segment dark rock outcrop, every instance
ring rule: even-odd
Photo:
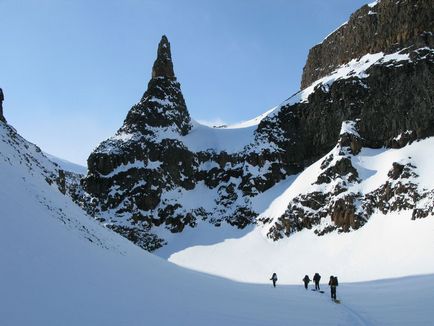
[[[260,222],[270,224],[268,236],[276,240],[306,228],[314,228],[318,236],[332,231],[347,232],[362,226],[376,210],[386,213],[394,210],[413,209],[413,219],[427,217],[434,205],[425,204],[434,195],[427,190],[419,189],[413,181],[415,167],[405,162],[395,162],[385,184],[367,194],[357,190],[362,178],[354,162],[363,148],[400,148],[412,142],[434,135],[434,52],[432,48],[432,10],[427,0],[383,1],[372,7],[364,6],[354,14],[348,23],[311,51],[304,72],[303,87],[335,69],[339,65],[370,52],[390,52],[406,48],[385,61],[381,54],[362,72],[351,71],[309,89],[305,98],[291,98],[259,123],[249,144],[237,152],[212,149],[195,151],[187,145],[186,137],[192,137],[194,129],[178,82],[174,74],[169,41],[165,36],[161,39],[148,88],[139,103],[133,106],[116,135],[100,144],[88,159],[88,175],[82,179],[82,189],[74,184],[74,198],[99,220],[147,250],[154,250],[167,243],[162,234],[183,232],[187,228],[197,227],[201,223],[211,223],[217,227],[225,223],[240,229],[257,222],[258,211],[252,208],[254,198],[290,175],[296,174],[323,157],[320,172],[312,179],[311,189],[292,198],[283,214],[275,219],[263,216]]]
[[[113,137],[101,143],[88,159],[88,174],[82,181],[82,185],[92,201],[88,210],[109,227],[125,236],[147,250],[153,250],[166,243],[154,233],[163,228],[173,233],[180,233],[187,227],[194,228],[201,220],[218,226],[225,222],[240,229],[255,222],[256,212],[252,210],[249,198],[267,189],[286,176],[287,172],[278,165],[278,158],[268,150],[229,154],[225,152],[206,151],[194,152],[184,144],[183,139],[189,132],[192,126],[188,111],[179,85],[174,74],[169,42],[164,35],[158,47],[157,58],[153,66],[152,77],[140,102],[129,111],[123,125]],[[196,191],[202,183],[212,196],[209,201],[215,204],[211,207],[205,203],[194,203],[192,208],[184,207],[181,201],[185,192]],[[263,169],[263,173],[256,175],[249,170]],[[213,167],[207,169],[207,164]]]
[[[152,70],[152,78],[164,77],[165,78],[175,78],[171,54],[170,45],[166,36],[163,35],[158,47],[157,55],[157,59],[154,63]]]
[[[375,148],[392,145],[396,148],[404,146],[412,140],[425,138],[434,135],[434,89],[433,85],[434,65],[434,52],[429,49],[418,49],[410,53],[411,61],[393,62],[383,65],[372,65],[367,71],[368,76],[362,79],[356,77],[337,80],[326,89],[320,85],[309,96],[307,101],[283,106],[277,114],[262,120],[256,133],[259,140],[274,143],[284,153],[283,160],[288,164],[306,166],[317,160],[331,150],[336,144],[342,124],[345,120],[358,121],[358,129],[361,137],[356,141],[351,138],[344,140],[350,147],[352,152],[356,154],[362,146]]]
[[[374,6],[365,5],[351,15],[350,20],[326,38],[322,43],[315,46],[310,50],[306,64],[303,70],[301,89],[306,87],[316,80],[328,74],[341,65],[369,53],[385,52],[390,53],[408,47],[413,48],[434,47],[434,18],[434,8],[432,0],[381,0]]]
[[[321,171],[313,185],[312,191],[300,194],[291,200],[286,211],[275,221],[269,229],[268,236],[274,240],[278,240],[295,232],[306,228],[310,229],[321,224],[322,219],[329,217],[333,224],[328,224],[320,228],[316,228],[315,233],[322,235],[337,229],[341,232],[346,232],[352,229],[356,229],[362,226],[367,220],[367,214],[358,210],[356,204],[360,199],[360,194],[354,193],[349,190],[352,185],[360,183],[359,175],[352,163],[353,154],[348,139],[357,139],[357,135],[344,132],[340,137],[338,144],[332,152],[322,160],[320,167]],[[266,223],[270,222],[263,220]]]

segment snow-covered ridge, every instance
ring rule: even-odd
[[[325,37],[321,43],[322,43],[326,40],[333,34],[344,26],[348,24],[348,21],[346,21],[340,25],[334,30]]]
[[[77,164],[61,158],[55,156],[48,153],[44,152],[44,155],[51,161],[55,163],[62,169],[66,171],[71,172],[82,175],[85,175],[87,172],[87,167]]]
[[[309,95],[313,93],[316,87],[320,85],[326,90],[336,81],[355,77],[361,79],[366,78],[370,75],[366,72],[371,66],[378,65],[382,65],[388,63],[394,64],[394,63],[402,61],[411,61],[409,55],[401,52],[403,51],[399,51],[387,55],[382,52],[371,54],[367,54],[358,59],[354,59],[346,64],[342,65],[336,69],[330,74],[317,80],[294,97],[283,103],[283,105],[293,104],[299,102],[307,102]]]
[[[244,148],[246,146],[252,142],[254,137],[254,132],[256,128],[256,124],[246,125],[242,127],[230,128],[214,128],[203,125],[193,121],[193,127],[189,133],[185,136],[178,138],[186,145],[188,149],[194,152],[205,151],[209,150],[216,152],[220,152],[224,151],[228,153],[232,153],[241,152]]]
[[[385,54],[382,52],[371,54],[367,54],[359,59],[354,59],[347,63],[335,69],[333,72],[326,76],[317,80],[308,87],[298,92],[277,106],[252,119],[219,128],[213,128],[202,125],[196,122],[193,127],[202,126],[212,129],[223,130],[248,128],[257,126],[262,120],[275,114],[281,106],[292,105],[301,102],[306,102],[309,95],[313,93],[316,87],[321,84],[326,90],[337,80],[352,78],[356,77],[360,79],[366,78],[369,76],[366,72],[372,65],[380,65],[388,63],[393,64],[403,61],[411,61],[410,57],[408,53],[403,53],[404,49],[391,54]]]
[[[50,180],[56,177],[58,165],[49,160],[44,154],[39,147],[22,138],[13,127],[0,121],[0,145],[1,147],[0,154],[2,158],[1,162],[10,166],[18,165],[24,169],[28,170],[30,174],[44,177]]]
[[[23,216],[27,214],[32,223],[37,223],[41,216],[52,220],[55,224],[60,222],[78,236],[97,245],[107,249],[113,247],[108,243],[93,233],[96,222],[88,215],[85,220],[77,220],[76,215],[86,215],[71,199],[60,192],[57,182],[59,175],[59,166],[48,159],[38,147],[23,138],[10,126],[0,122],[0,179],[3,187],[0,187],[0,215],[4,220],[7,224],[9,219],[16,219],[16,216]]]
[[[246,128],[254,126],[256,126],[267,116],[274,111],[277,107],[278,106],[276,106],[267,111],[260,115],[252,119],[244,121],[223,127],[223,129],[229,129]]]
[[[331,32],[325,37],[324,38],[320,43],[320,44],[327,40],[329,37],[339,30],[344,26],[348,24],[348,21],[346,21],[344,22]],[[371,8],[373,8],[382,0],[379,0],[372,2],[366,5],[369,6]],[[374,12],[369,10],[368,15],[377,14]]]
[[[290,106],[299,103],[308,103],[308,97],[315,91],[317,87],[322,87],[323,91],[328,91],[331,85],[337,81],[352,78],[358,78],[362,84],[363,83],[363,79],[369,77],[368,70],[373,66],[386,64],[391,65],[395,65],[400,62],[406,61],[411,63],[410,55],[402,52],[406,50],[401,50],[391,54],[385,54],[382,52],[371,54],[367,54],[358,59],[354,59],[347,63],[340,66],[328,75],[317,80],[309,86],[293,95],[276,107],[265,113],[261,120],[275,117],[281,108],[285,106]],[[421,48],[414,51],[426,50],[426,48]]]
[[[376,6],[381,0],[377,0],[375,1],[374,1],[368,4],[369,7],[372,8]]]
[[[171,127],[163,128],[147,128],[156,136],[150,137],[156,142],[160,142],[164,139],[176,139],[182,142],[192,152],[206,151],[234,153],[241,152],[249,145],[254,143],[254,133],[257,127],[262,120],[267,118],[271,118],[278,113],[280,108],[284,106],[293,105],[300,102],[307,102],[308,97],[315,91],[316,87],[321,86],[325,91],[337,80],[352,78],[356,77],[362,79],[369,76],[367,71],[372,65],[393,64],[404,61],[411,61],[409,55],[398,51],[396,53],[388,54],[381,52],[373,54],[367,54],[359,59],[354,59],[338,68],[330,74],[317,80],[308,87],[298,92],[277,106],[250,120],[219,128],[213,128],[192,120],[192,128],[188,134],[184,136],[180,136],[178,132]],[[136,133],[128,133],[121,131],[109,139],[115,142],[123,142],[136,141],[143,136]],[[105,148],[106,151],[113,152],[116,146],[110,146],[110,148]]]

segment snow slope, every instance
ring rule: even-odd
[[[61,158],[55,156],[48,153],[44,152],[45,156],[53,162],[57,164],[61,168],[66,171],[72,172],[76,174],[85,175],[87,172],[87,167],[71,162]]]
[[[298,286],[280,286],[286,282],[285,276],[277,266],[269,266],[261,281],[267,281],[273,270],[279,272],[279,284],[276,289],[268,285],[240,283],[181,268],[138,248],[122,237],[104,228],[89,217],[66,196],[62,195],[53,181],[57,174],[56,166],[43,155],[39,148],[20,137],[12,128],[0,122],[0,214],[2,225],[0,229],[0,251],[2,290],[0,298],[0,325],[16,326],[27,325],[129,325],[338,325],[422,325],[431,322],[431,308],[434,300],[430,289],[434,284],[434,275],[361,284],[341,284],[337,294],[344,302],[340,305],[333,304],[326,294],[315,293]],[[422,220],[427,232],[432,232],[430,220]],[[254,268],[266,266],[267,262],[263,261]],[[233,269],[226,260],[226,270]],[[234,252],[240,252],[235,245]],[[430,252],[425,252],[427,260]]]
[[[168,259],[179,265],[201,271],[230,278],[239,281],[260,283],[267,282],[267,275],[276,270],[282,282],[288,284],[298,284],[303,275],[319,272],[325,275],[337,274],[342,281],[362,281],[419,274],[434,273],[434,237],[434,217],[430,215],[423,219],[411,220],[412,211],[391,212],[386,215],[376,212],[362,228],[354,232],[342,233],[333,232],[320,237],[314,234],[314,229],[301,231],[281,240],[274,242],[266,237],[270,224],[257,227],[249,233],[236,239],[229,239],[217,244],[206,246],[195,246],[175,253]],[[394,162],[409,163],[415,166],[415,171],[419,176],[412,181],[417,182],[420,189],[434,189],[434,176],[430,156],[434,151],[434,138],[429,138],[398,149],[363,149],[361,153],[351,159],[363,182],[355,184],[347,190],[356,193],[367,193],[381,186],[388,178],[388,172]],[[286,210],[291,199],[301,194],[317,191],[327,191],[323,185],[314,184],[320,172],[322,159],[309,167],[296,178],[287,181],[285,190],[280,189],[280,193],[262,213],[261,217],[277,218]],[[284,184],[282,182],[268,191]],[[326,218],[324,223],[330,223]]]
[[[221,243],[210,246],[195,246],[172,255],[169,260],[179,265],[244,282],[265,283],[271,271],[277,272],[283,284],[298,284],[305,274],[313,275],[316,271],[323,275],[339,275],[341,281],[349,282],[430,273],[434,273],[434,254],[430,248],[434,248],[434,219],[430,218],[415,221],[411,221],[411,211],[386,215],[375,214],[367,224],[358,231],[344,234],[332,233],[319,237],[310,230],[301,231],[288,238],[274,242],[266,238],[258,228],[240,239],[228,239]]]
[[[0,325],[245,325],[279,325],[291,322],[315,324],[323,323],[333,325],[340,321],[351,322],[353,317],[336,306],[325,302],[319,297],[311,297],[299,289],[280,288],[274,289],[268,286],[242,284],[182,269],[140,249],[118,235],[104,228],[89,217],[67,197],[60,193],[55,184],[47,181],[56,174],[55,165],[48,160],[37,147],[25,141],[9,127],[0,122],[0,213],[2,225],[0,229],[0,252],[2,288],[0,299]],[[297,310],[317,304],[318,315],[288,314],[288,305]]]
[[[252,119],[233,124],[226,127],[224,128],[229,129],[245,128],[249,127],[256,126],[267,116],[274,111],[277,107],[273,107],[273,108]]]
[[[210,150],[217,152],[225,151],[228,153],[234,153],[242,151],[244,147],[252,142],[256,128],[255,124],[247,126],[242,126],[239,128],[215,128],[203,125],[194,121],[192,122],[193,128],[187,135],[180,138],[180,139],[191,151],[196,152]]]
[[[265,118],[278,108],[277,106],[252,119],[226,126],[218,127],[212,127],[202,124],[197,121],[192,120],[192,130],[185,136],[181,137],[182,142],[192,151],[195,152],[210,150],[218,153],[224,151],[228,153],[234,153],[241,152],[244,148],[246,146],[252,143],[254,138],[254,133],[259,123]]]

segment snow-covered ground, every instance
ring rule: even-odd
[[[243,126],[239,128],[234,128],[230,129],[224,128],[215,128],[199,124],[198,122],[193,121],[193,128],[187,135],[181,138],[182,142],[193,152],[212,150],[216,152],[226,151],[228,153],[240,152],[244,147],[252,142],[256,125],[247,126]]]
[[[419,274],[434,273],[434,235],[434,217],[430,215],[424,219],[411,220],[412,211],[390,212],[386,215],[376,212],[362,228],[354,232],[340,234],[335,231],[320,237],[314,234],[314,230],[305,230],[296,233],[285,239],[274,242],[266,237],[270,224],[258,227],[241,237],[230,239],[211,245],[199,245],[181,250],[171,255],[169,260],[182,266],[244,282],[264,283],[271,272],[276,271],[281,277],[281,282],[288,284],[297,284],[304,275],[319,272],[325,275],[338,274],[342,281],[362,281]],[[416,142],[401,149],[363,149],[359,155],[352,157],[352,163],[363,181],[352,186],[348,191],[365,194],[378,188],[388,180],[388,173],[394,161],[403,164],[411,163],[419,176],[412,179],[421,189],[434,189],[434,174],[431,164],[430,156],[434,151],[434,137]],[[262,217],[276,218],[282,215],[286,209],[290,200],[300,194],[316,191],[327,191],[324,186],[315,184],[316,179],[321,172],[322,159],[309,167],[295,178],[281,182],[260,196],[272,193],[274,200],[258,199],[263,203],[269,203],[268,207],[263,207]],[[336,148],[331,152],[336,154]]]
[[[2,224],[0,230],[1,291],[0,302],[0,325],[16,326],[27,325],[204,325],[341,325],[423,325],[431,322],[431,308],[434,301],[431,290],[434,285],[434,275],[356,284],[339,284],[338,295],[343,304],[335,304],[329,299],[327,288],[325,295],[305,290],[300,285],[282,286],[286,275],[277,269],[279,276],[278,286],[241,283],[181,268],[142,250],[118,235],[104,228],[89,217],[66,196],[61,194],[54,183],[49,184],[46,178],[56,174],[56,168],[37,147],[25,141],[11,129],[0,122],[0,215]],[[264,277],[266,282],[273,270],[271,267]],[[426,255],[429,260],[429,250],[425,246]],[[233,267],[226,264],[228,271]],[[428,233],[430,225],[425,225]]]
[[[240,239],[228,239],[221,243],[210,246],[195,246],[172,255],[169,260],[179,265],[244,282],[267,283],[269,274],[273,272],[277,273],[281,282],[287,284],[299,284],[305,274],[313,275],[316,271],[323,275],[338,275],[341,281],[350,282],[428,273],[434,273],[434,236],[434,218],[428,218],[415,221],[411,221],[411,211],[386,215],[375,214],[365,226],[356,232],[342,234],[332,233],[319,237],[310,230],[301,231],[288,238],[274,242],[264,237],[259,227]]]
[[[87,167],[71,162],[61,158],[55,156],[48,153],[44,152],[45,156],[58,165],[61,169],[78,174],[83,175],[87,174]]]
[[[424,325],[432,323],[431,309],[434,303],[432,292],[434,285],[434,220],[432,216],[412,222],[411,211],[393,212],[386,215],[376,212],[360,230],[344,234],[332,233],[319,237],[307,229],[275,243],[266,237],[268,225],[237,230],[226,225],[219,228],[204,223],[170,239],[170,245],[157,251],[158,256],[169,258],[169,262],[138,248],[122,237],[106,229],[84,213],[70,198],[61,194],[55,182],[59,168],[81,174],[86,173],[86,169],[41,152],[39,148],[23,139],[11,128],[0,122],[0,254],[1,268],[0,325],[276,325]],[[342,66],[276,107],[249,121],[222,128],[211,128],[194,122],[192,131],[180,140],[192,151],[238,152],[253,141],[256,127],[262,119],[276,114],[281,106],[308,100],[315,87],[321,85],[326,89],[336,80],[358,76],[362,83],[371,65],[410,60],[408,55],[397,53],[389,55],[379,53],[367,55]],[[365,193],[377,188],[387,180],[387,174],[393,162],[414,165],[419,188],[434,189],[434,176],[430,156],[434,151],[434,137],[396,150],[364,150],[351,160],[363,182],[353,184],[351,191]],[[326,191],[322,185],[312,185],[320,172],[321,159],[299,175],[291,177],[252,199],[252,206],[264,217],[275,219],[283,213],[292,197],[314,190]],[[316,271],[322,274],[324,284],[329,275],[339,275],[338,297],[343,301],[340,306],[330,301],[326,285],[324,294],[304,290],[300,283],[305,274],[312,276]],[[195,192],[178,194],[185,203],[204,204],[214,195],[199,187]],[[279,275],[278,288],[272,288],[269,279],[273,271]],[[117,135],[127,141],[133,135]],[[167,131],[167,137],[180,137]]]

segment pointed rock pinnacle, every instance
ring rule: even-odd
[[[171,57],[170,44],[166,36],[163,35],[158,47],[157,58],[154,63],[152,70],[152,78],[162,77],[175,78],[175,74],[174,74],[172,61]]]

